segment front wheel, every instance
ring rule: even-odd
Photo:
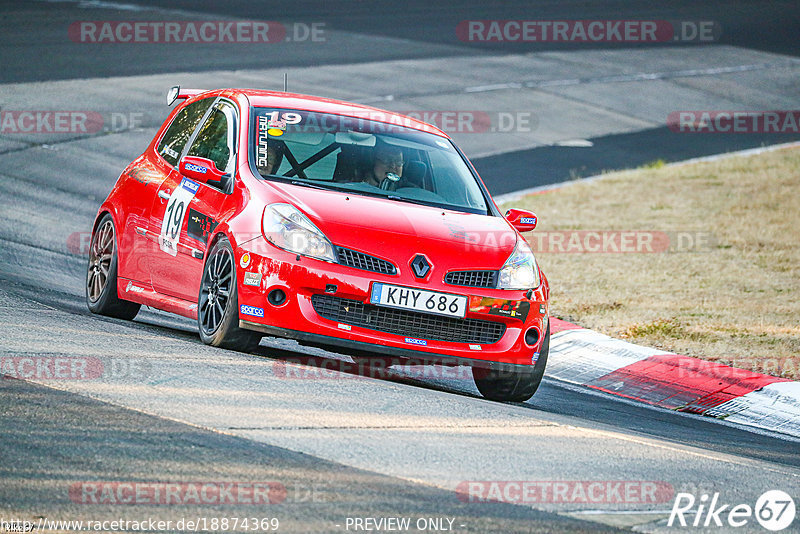
[[[119,298],[117,289],[118,271],[118,256],[117,239],[113,219],[110,214],[105,214],[100,221],[92,237],[90,247],[86,283],[86,294],[87,306],[92,313],[128,320],[134,319],[140,308],[140,304],[124,300]]]
[[[227,238],[223,237],[215,243],[208,256],[203,272],[198,300],[198,324],[201,341],[209,345],[244,352],[251,352],[258,346],[261,336],[257,333],[242,329],[238,325],[238,287],[236,281],[236,271],[233,251]]]
[[[497,401],[524,402],[530,399],[538,389],[543,377],[549,353],[550,329],[548,323],[548,329],[539,351],[539,357],[533,367],[527,368],[516,366],[512,369],[488,369],[473,367],[472,371],[475,384],[481,395],[488,399]]]

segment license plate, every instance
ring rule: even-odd
[[[382,306],[442,315],[464,318],[466,314],[467,304],[467,296],[455,295],[424,290],[380,283],[373,283],[370,299],[370,303]]]

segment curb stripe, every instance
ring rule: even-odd
[[[771,383],[786,380],[685,356],[673,354],[662,354],[645,359],[612,372],[584,385],[592,388],[609,392],[622,393],[631,398],[662,407],[695,413],[703,414],[710,408],[761,388]]]
[[[570,330],[581,330],[582,327],[554,317],[550,317],[549,320],[551,332],[551,335],[560,332]]]
[[[637,345],[602,334],[556,318],[550,318],[552,339],[547,374],[552,377],[614,395],[660,407],[718,418],[731,422],[762,428],[800,437],[800,382],[772,376]]]
[[[749,425],[780,432],[800,437],[800,382],[792,381],[784,381],[770,384],[759,390],[751,392],[709,410],[706,414],[714,417],[723,418],[727,421]]]

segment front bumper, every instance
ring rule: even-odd
[[[537,290],[531,292],[455,286],[443,283],[444,272],[434,274],[425,282],[420,282],[408,273],[397,275],[381,274],[292,254],[275,248],[258,238],[239,247],[236,251],[240,327],[269,335],[294,339],[302,343],[430,362],[442,362],[494,368],[498,364],[529,366],[536,362],[547,325],[548,291],[546,279]],[[447,320],[447,333],[437,331],[441,324],[441,317],[415,312],[411,318],[417,330],[399,331],[396,325],[385,331],[385,325],[351,324],[319,315],[320,300],[348,302],[355,301],[378,312],[369,302],[371,285],[374,281],[453,294],[468,295],[468,309],[464,320]],[[502,325],[502,334],[495,342],[482,335],[472,339],[476,325],[483,326]],[[536,331],[538,339],[533,345],[525,342],[525,333],[532,329]],[[276,290],[282,291],[287,297],[278,303],[268,297]],[[466,333],[461,341],[448,341],[444,339],[458,339],[458,330],[462,322]],[[428,323],[431,327],[417,327]]]

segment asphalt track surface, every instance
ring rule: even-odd
[[[661,159],[670,161],[798,139],[799,135],[679,135],[664,127],[666,114],[681,109],[799,109],[795,3],[675,3],[658,8],[613,2],[541,3],[532,16],[530,3],[452,5],[308,2],[297,4],[231,2],[137,3],[120,7],[108,2],[3,2],[1,28],[0,106],[3,110],[96,109],[108,122],[114,112],[131,124],[91,134],[0,135],[0,327],[3,356],[91,358],[107,371],[95,380],[0,380],[0,514],[5,518],[91,519],[254,515],[279,518],[284,532],[343,532],[348,517],[448,517],[459,532],[574,532],[637,528],[647,532],[683,531],[664,525],[672,502],[479,504],[460,501],[453,490],[466,480],[593,481],[656,481],[698,495],[719,492],[723,503],[753,503],[765,490],[780,489],[800,496],[800,448],[798,442],[709,420],[629,403],[547,379],[532,400],[521,405],[485,402],[464,376],[421,377],[400,370],[384,380],[364,377],[346,357],[267,339],[254,355],[242,355],[203,347],[191,322],[146,309],[131,323],[90,316],[82,299],[83,258],[75,252],[75,233],[88,231],[97,208],[125,164],[141,152],[168,111],[160,102],[171,81],[203,87],[244,85],[280,88],[281,72],[289,71],[291,90],[336,96],[399,110],[486,110],[493,119],[503,112],[532,113],[537,127],[509,132],[454,132],[493,192],[501,193]],[[715,44],[619,46],[465,44],[454,37],[453,27],[461,20],[488,18],[716,20],[725,31]],[[94,47],[65,39],[67,25],[79,20],[218,20],[225,17],[326,23],[326,43],[285,43],[265,52],[242,45],[162,45]],[[287,490],[285,503],[270,506],[146,505],[83,504],[70,499],[69,486],[82,482],[238,481],[279,481]],[[487,85],[517,81],[529,86],[485,89]],[[329,366],[346,369],[341,375],[319,374]],[[656,72],[663,78],[643,82],[637,75]],[[754,522],[740,532],[763,530]]]

